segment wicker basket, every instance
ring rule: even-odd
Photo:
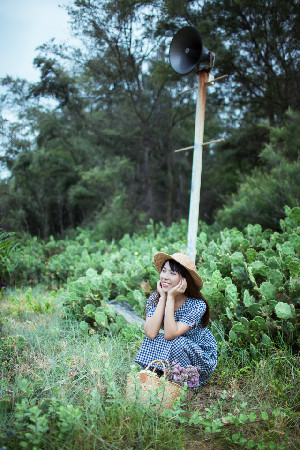
[[[127,376],[126,396],[127,400],[134,400],[138,399],[139,401],[147,404],[152,403],[161,410],[164,409],[172,409],[175,401],[179,397],[181,393],[179,384],[167,381],[163,390],[157,389],[163,385],[162,381],[155,372],[155,371],[160,363],[163,367],[164,371],[164,376],[166,376],[166,365],[170,368],[169,362],[165,360],[154,360],[147,366],[145,370],[138,372],[133,375],[129,372]],[[149,371],[149,367],[156,363],[153,371]]]

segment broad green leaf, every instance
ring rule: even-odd
[[[289,239],[293,245],[293,246],[296,251],[296,252],[300,252],[300,236],[295,233],[292,233],[292,235],[290,235]]]
[[[116,313],[115,309],[112,305],[106,304],[105,307],[106,314],[110,317],[114,319],[116,317]]]
[[[235,332],[236,333],[240,333],[244,334],[247,333],[248,329],[241,323],[239,322],[235,322],[232,327],[231,330]]]
[[[202,231],[202,233],[201,231],[198,238],[202,244],[206,244],[207,240],[207,235],[206,233]]]
[[[279,270],[271,269],[270,270],[267,277],[269,282],[274,286],[277,288],[279,288],[283,283],[283,275]]]
[[[227,286],[231,284],[232,284],[232,282],[231,278],[227,277],[220,279],[218,283],[218,290],[221,291],[225,291]]]
[[[274,250],[269,248],[270,249],[268,249],[264,251],[259,252],[259,255],[265,257],[265,261],[268,262],[269,259],[273,257],[277,257],[278,255]]]
[[[277,292],[277,288],[274,286],[269,282],[263,282],[260,287],[259,290],[264,300],[267,301],[276,299]]]
[[[237,287],[233,284],[226,286],[225,295],[225,297],[231,302],[235,305],[237,304],[238,293],[237,292]]]
[[[292,277],[293,276],[297,276],[300,272],[300,259],[292,256],[287,256],[284,261],[284,264],[285,268],[289,270]]]
[[[245,306],[246,307],[250,307],[254,302],[255,304],[255,300],[253,296],[248,293],[250,292],[246,289],[244,292],[243,297],[243,302]]]
[[[100,326],[104,328],[108,328],[108,320],[106,314],[102,312],[98,311],[95,314],[95,320]]]
[[[224,305],[226,304],[226,300],[223,294],[216,289],[214,292],[213,297],[214,298],[210,300],[211,305],[213,306],[215,304]]]
[[[219,419],[214,419],[212,423],[212,431],[213,433],[217,432],[221,432],[221,428],[224,426],[220,419],[218,418]]]
[[[214,305],[216,303],[224,304],[225,303],[225,299],[224,295],[220,292],[216,286],[209,283],[204,283],[204,285],[201,291],[204,297],[208,300],[210,304]]]
[[[247,259],[250,265],[252,263],[256,260],[257,256],[257,253],[255,249],[251,248],[249,248],[246,252]]]
[[[271,235],[270,240],[271,245],[276,245],[277,250],[277,244],[282,244],[283,242],[283,240],[282,235],[277,232],[275,232]]]
[[[139,303],[144,303],[145,299],[145,298],[141,291],[139,290],[134,290],[133,292],[133,296],[135,300]]]
[[[124,280],[120,280],[120,282],[118,284],[119,290],[121,295],[127,294],[131,289]]]
[[[267,276],[269,271],[269,269],[263,262],[259,261],[255,261],[250,265],[252,269],[254,275],[258,274],[262,276]]]
[[[238,418],[238,422],[244,424],[247,422],[248,418],[245,414],[241,413]]]
[[[95,270],[91,268],[89,268],[86,272],[86,277],[91,279],[97,277],[98,277],[98,275],[96,271],[97,270]]]
[[[240,321],[244,326],[245,327],[248,329],[249,325],[249,322],[247,318],[245,317],[240,317],[239,321],[240,319]]]
[[[212,259],[210,259],[209,265],[211,270],[213,271],[217,269],[217,262]]]
[[[289,214],[289,217],[296,221],[297,224],[300,225],[300,207],[294,207]]]
[[[264,319],[260,316],[257,316],[252,320],[257,324],[258,328],[256,329],[260,329],[266,331],[268,330],[268,328]],[[252,322],[251,320],[250,324]]]
[[[233,277],[240,281],[240,282],[244,282],[247,281],[248,277],[245,268],[245,264],[242,266],[234,266],[232,267],[232,271]]]
[[[258,235],[262,234],[262,228],[260,224],[255,224],[253,227],[254,232],[257,236]]]
[[[283,302],[278,302],[275,308],[276,316],[282,319],[290,319],[294,317],[295,313],[295,311],[294,306]]]
[[[214,287],[208,282],[204,282],[203,286],[201,291],[204,297],[208,299],[213,295]]]
[[[100,288],[100,292],[102,297],[104,301],[108,301],[110,296],[110,290],[107,286],[103,285],[101,285]]]
[[[226,306],[226,311],[227,317],[231,320],[233,317],[233,313],[228,306],[227,308]]]
[[[87,322],[83,321],[82,320],[79,324],[79,327],[83,334],[88,334],[89,326]]]
[[[267,346],[271,346],[272,344],[272,340],[265,334],[263,334],[262,337],[262,344],[266,345]]]
[[[280,264],[280,259],[277,257],[273,256],[268,259],[267,264],[270,268],[275,269],[280,269],[281,263]]]
[[[253,225],[252,224],[248,224],[246,228],[246,231],[249,236],[254,236],[256,237],[261,235],[262,233],[262,229],[261,225],[257,224]]]
[[[218,261],[217,262],[217,268],[223,273],[229,272],[231,268],[231,264],[230,257],[228,254],[221,254]]]
[[[237,230],[231,230],[230,235],[230,239],[232,243],[234,246],[238,246],[243,242],[244,238],[244,237],[243,233]]]
[[[123,295],[118,295],[116,298],[117,301],[120,302],[127,301],[127,297]]]
[[[255,285],[256,285],[256,281],[253,275],[253,271],[250,265],[248,266],[247,267],[248,275],[251,282]]]
[[[248,239],[243,239],[240,244],[240,247],[245,250],[249,248],[250,247],[250,243]]]
[[[296,277],[290,279],[290,285],[289,290],[294,302],[300,302],[300,285],[298,277]]]
[[[123,315],[120,314],[116,316],[116,322],[117,326],[121,328],[122,327],[123,327],[127,325],[127,322]]]
[[[264,420],[268,420],[269,418],[268,413],[264,411],[262,411],[261,414],[262,419]]]
[[[237,337],[236,332],[235,334],[234,330],[231,329],[229,332],[229,338],[234,342],[236,342],[238,338]]]
[[[220,271],[219,270],[215,270],[212,274],[211,279],[211,283],[216,284],[214,285],[218,285],[218,284],[222,279],[222,275]]]
[[[92,317],[94,316],[94,312],[96,311],[96,306],[92,304],[88,304],[84,306],[83,310],[85,314],[86,315]]]
[[[231,262],[232,266],[239,265],[244,265],[245,260],[243,254],[240,252],[234,252],[230,257]]]
[[[109,282],[111,280],[112,276],[112,272],[110,270],[106,269],[104,269],[101,275],[101,277],[103,280],[104,282],[104,280]]]
[[[284,255],[289,256],[289,255],[292,256],[295,254],[294,246],[293,246],[292,242],[286,241],[288,242],[284,242],[284,243],[281,247],[281,251]]]

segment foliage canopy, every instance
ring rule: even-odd
[[[127,231],[132,231],[153,219],[169,224],[178,219],[187,217],[189,200],[192,152],[174,153],[174,149],[192,145],[194,132],[195,96],[178,93],[194,85],[194,73],[182,78],[171,69],[168,58],[169,44],[176,31],[187,24],[197,27],[203,35],[205,45],[217,54],[213,76],[228,74],[228,78],[208,90],[204,141],[225,137],[225,142],[204,148],[200,218],[211,224],[216,213],[237,190],[241,180],[260,180],[249,196],[246,188],[238,200],[247,215],[247,203],[259,204],[261,193],[271,203],[278,204],[278,177],[284,178],[287,186],[294,177],[293,161],[298,163],[297,133],[293,138],[288,126],[274,144],[288,109],[297,111],[299,107],[298,9],[296,1],[273,0],[266,2],[244,0],[166,1],[91,0],[71,2],[67,7],[74,32],[81,40],[81,47],[71,49],[54,42],[41,46],[34,62],[40,73],[40,80],[33,84],[9,77],[3,79],[2,109],[14,114],[15,120],[1,119],[2,152],[1,161],[11,175],[0,183],[1,216],[5,218],[3,225],[6,229],[27,231],[37,236],[64,235],[68,229],[81,225],[97,228],[100,237],[119,238]],[[278,210],[268,221],[269,209],[263,215],[250,212],[248,220],[235,223],[240,226],[251,221],[274,227],[283,216],[283,205],[296,206],[300,196],[297,189],[289,195],[285,186]],[[271,161],[276,152],[278,161],[275,168]],[[296,114],[289,119],[295,123],[300,117]],[[280,140],[287,148],[281,152]],[[258,210],[265,208],[266,200]]]

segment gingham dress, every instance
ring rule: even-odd
[[[206,304],[202,299],[188,298],[183,305],[174,313],[176,322],[181,322],[192,327],[186,333],[172,340],[166,340],[163,334],[159,334],[153,339],[145,338],[135,361],[144,368],[155,359],[167,360],[171,363],[175,361],[179,362],[181,366],[186,367],[189,365],[197,366],[198,368],[200,385],[204,385],[217,364],[217,343],[211,331],[207,327],[203,328],[201,324],[201,320],[206,309]],[[149,298],[146,305],[146,317],[151,317],[156,309],[157,304],[156,300],[150,305],[156,294],[154,293]],[[161,365],[157,368],[162,369]]]

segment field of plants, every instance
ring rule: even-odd
[[[137,314],[143,316],[146,298],[156,285],[157,274],[152,263],[153,255],[160,250],[172,253],[186,250],[187,222],[181,221],[169,227],[151,222],[143,232],[125,236],[119,241],[94,241],[90,232],[79,229],[76,237],[44,242],[34,238],[25,239],[11,252],[2,257],[1,280],[0,353],[1,373],[0,396],[0,447],[7,449],[27,448],[106,449],[164,449],[170,447],[177,449],[222,449],[226,448],[295,449],[299,447],[299,365],[300,233],[300,208],[286,209],[286,218],[279,223],[281,231],[263,230],[260,225],[248,225],[242,232],[235,229],[218,230],[214,227],[201,224],[198,236],[196,266],[204,281],[203,293],[211,307],[211,328],[218,342],[218,365],[207,385],[196,391],[184,389],[174,409],[160,412],[134,399],[130,403],[124,398],[127,371],[139,370],[133,361],[144,335],[137,325],[128,325],[107,302],[112,299],[128,302]]]

